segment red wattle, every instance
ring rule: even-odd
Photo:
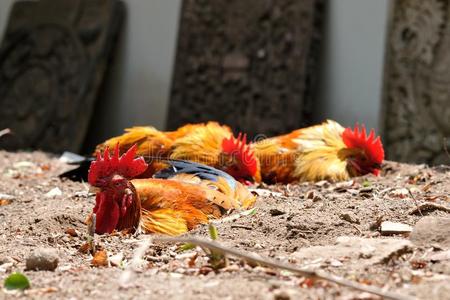
[[[111,233],[116,227],[118,223],[119,219],[120,211],[119,206],[116,201],[115,202],[112,196],[105,193],[98,193],[96,199],[96,206],[97,210],[95,211],[96,215],[96,233],[98,234]]]
[[[126,215],[128,203],[127,204],[128,200],[127,202],[128,195],[124,194],[122,197],[121,205],[120,209],[121,215],[121,217],[124,217]]]

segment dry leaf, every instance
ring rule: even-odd
[[[86,254],[90,252],[91,248],[91,244],[87,242],[80,246],[81,247],[77,250],[81,253]]]
[[[77,237],[78,235],[78,234],[74,228],[67,228],[65,232],[67,234],[73,237]]]
[[[52,167],[48,164],[44,164],[40,166],[41,170],[44,171],[49,171],[51,168]]]
[[[411,278],[411,283],[415,284],[419,284],[422,280],[422,277],[415,275],[414,274]]]
[[[448,201],[448,197],[449,198],[447,195],[428,195],[424,197],[424,200],[430,202],[436,202],[437,200]]]
[[[369,279],[365,278],[360,278],[362,279],[359,279],[356,281],[365,285],[373,285],[373,281]]]
[[[12,202],[10,200],[4,199],[0,199],[0,206],[8,205]]]
[[[198,270],[199,274],[204,275],[210,274],[209,273],[214,271],[215,270],[211,267],[207,266],[203,266]]]
[[[191,269],[192,268],[196,266],[196,260],[198,256],[198,255],[197,251],[188,261],[188,265]]]
[[[40,292],[45,293],[50,293],[57,292],[58,290],[58,288],[54,287],[46,287],[48,288],[44,288],[40,289]]]
[[[411,266],[414,270],[419,269],[423,269],[427,266],[427,262],[424,260],[413,260],[411,261],[410,262]]]
[[[316,281],[312,278],[303,278],[303,280],[299,283],[300,287],[305,288],[310,288],[314,286],[315,282]]]
[[[95,267],[109,266],[108,265],[108,256],[106,251],[104,250],[98,250],[94,255],[93,260],[92,258],[91,264]]]
[[[423,193],[424,192],[425,192],[429,191],[434,183],[433,182],[431,182],[427,184],[422,188]]]

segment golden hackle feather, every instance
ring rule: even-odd
[[[147,126],[137,126],[125,129],[125,133],[119,136],[109,139],[96,147],[96,152],[104,151],[107,146],[110,149],[114,149],[117,144],[119,144],[120,154],[124,153],[136,143],[137,149],[136,155],[149,156],[160,156],[165,157],[173,144],[173,141],[165,135],[165,133],[159,131],[153,127]]]
[[[288,134],[267,139],[258,142],[253,145],[254,150],[261,163],[261,172],[265,181],[274,182],[311,181],[328,180],[332,181],[345,180],[350,177],[346,160],[349,156],[354,155],[357,150],[353,149],[348,149],[344,143],[341,136],[344,128],[335,121],[328,120],[319,125],[296,130]]]
[[[233,134],[228,126],[222,126],[215,122],[208,122],[206,125],[197,127],[184,136],[178,139],[173,143],[172,152],[169,158],[187,160],[205,164],[211,166],[218,167],[219,163],[219,157],[221,152],[223,139],[228,138]]]
[[[187,124],[181,127],[174,131],[169,131],[165,132],[165,135],[169,138],[174,141],[185,136],[189,134],[198,128],[207,125],[204,123],[199,123],[195,124]]]
[[[301,130],[301,134],[294,140],[300,150],[296,159],[294,174],[300,181],[311,181],[328,180],[332,181],[347,180],[350,176],[347,169],[347,157],[352,154],[353,150],[347,149],[341,137],[344,128],[336,122],[329,120],[322,124],[306,128]]]

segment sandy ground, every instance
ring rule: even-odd
[[[10,153],[0,151],[0,194],[12,195],[1,202],[0,211],[0,282],[14,271],[23,272],[30,280],[32,288],[23,293],[0,290],[0,298],[99,299],[379,299],[374,296],[320,280],[314,281],[283,271],[248,264],[238,259],[230,258],[228,267],[214,271],[209,267],[208,258],[200,248],[180,252],[177,245],[154,243],[146,250],[134,272],[127,266],[138,248],[150,236],[119,234],[96,237],[96,243],[104,248],[117,266],[95,267],[91,265],[92,256],[78,251],[86,240],[85,218],[93,208],[94,196],[87,194],[87,184],[61,180],[56,176],[69,167],[54,157],[40,152],[26,153]],[[353,252],[339,253],[336,239],[345,236],[404,242],[409,242],[408,234],[382,235],[379,227],[380,221],[398,222],[412,226],[426,216],[449,217],[449,213],[442,210],[414,212],[421,203],[430,203],[449,206],[450,168],[444,166],[432,168],[422,165],[410,165],[387,162],[380,177],[368,176],[341,183],[331,184],[327,182],[266,186],[259,187],[259,197],[254,214],[218,224],[219,242],[227,246],[315,269],[320,269],[347,279],[422,299],[450,299],[450,258],[430,260],[430,254],[439,254],[446,248],[432,243],[412,244],[401,251],[390,253],[380,261],[373,260],[382,250],[377,248],[367,257]],[[34,248],[53,248],[58,253],[59,263],[55,271],[25,271],[26,259]],[[205,225],[190,233],[208,238],[208,231]],[[128,280],[124,280],[124,273],[132,275]]]

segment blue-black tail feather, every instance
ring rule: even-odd
[[[235,188],[236,181],[232,176],[225,172],[209,166],[194,162],[189,161],[168,159],[162,160],[169,164],[169,167],[158,172],[152,177],[159,178],[168,179],[178,174],[190,174],[206,180],[217,181],[219,177],[224,178],[232,188]]]
[[[168,167],[156,173],[153,177],[156,178],[168,179],[178,174],[191,174],[205,180],[217,181],[219,176],[220,177],[224,178],[232,188],[235,188],[236,181],[232,176],[225,172],[209,166],[194,162],[182,160],[169,159],[147,156],[149,157],[144,157],[147,163],[154,161],[163,161],[167,163]],[[61,178],[66,178],[75,181],[82,181],[87,182],[88,173],[91,162],[96,159],[93,157],[84,157],[76,155],[75,157],[70,156],[70,159],[65,161],[71,165],[78,165],[78,167],[63,173],[58,176]]]

